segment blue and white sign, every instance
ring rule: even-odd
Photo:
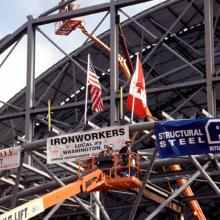
[[[191,155],[205,154],[210,153],[220,153],[220,118],[199,118],[201,119],[178,120],[163,122],[155,122],[155,126],[156,144],[158,152],[161,158],[165,158],[178,156]]]

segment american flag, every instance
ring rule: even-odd
[[[95,72],[95,70],[92,63],[91,59],[89,59],[88,76],[88,82],[91,87],[90,91],[92,103],[92,111],[93,113],[100,112],[104,110],[104,106],[102,98],[102,93],[101,86],[99,82],[98,77]]]

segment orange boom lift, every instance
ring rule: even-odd
[[[19,219],[29,219],[33,217],[38,215],[43,212],[47,209],[61,202],[82,192],[86,192],[121,189],[136,189],[142,187],[142,183],[136,176],[121,177],[121,171],[123,167],[118,159],[118,155],[117,153],[110,159],[114,161],[114,165],[110,168],[101,169],[97,169],[96,162],[96,157],[89,158],[90,163],[83,163],[83,161],[78,160],[78,164],[79,166],[78,171],[79,179],[74,182],[61,187],[46,194],[36,199],[32,200],[5,213],[0,216],[0,220]],[[138,155],[132,153],[128,156],[135,158],[136,164],[134,168],[138,177],[139,171],[139,159]],[[130,174],[130,165],[128,163],[127,169]],[[81,170],[82,166],[86,172],[82,173],[81,174]]]

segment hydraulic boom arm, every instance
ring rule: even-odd
[[[102,171],[100,170],[96,170],[91,173],[81,178],[75,182],[69,184],[59,188],[46,194],[39,198],[28,202],[20,206],[5,213],[0,216],[0,220],[15,220],[13,219],[25,220],[29,219],[41,213],[46,209],[51,207],[56,204],[75,195],[81,192],[89,192],[99,187],[104,183],[105,183],[105,176],[104,176]]]

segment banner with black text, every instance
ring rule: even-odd
[[[129,132],[128,125],[125,126],[118,126],[110,127],[88,131],[79,132],[75,133],[67,134],[50,138],[47,139],[47,163],[54,163],[61,162],[74,161],[79,158],[87,158],[97,154],[106,148],[108,144],[113,144],[113,150],[118,152],[124,144],[127,139],[129,139]]]

